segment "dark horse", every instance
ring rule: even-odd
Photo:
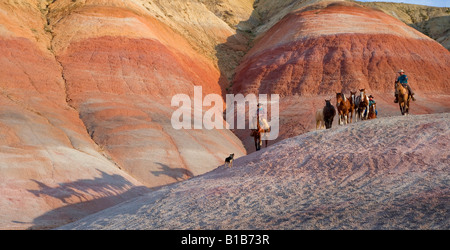
[[[335,115],[336,115],[336,111],[335,107],[331,104],[331,100],[325,100],[326,104],[323,109],[323,113],[325,124],[326,129],[330,129],[332,127],[332,123]]]

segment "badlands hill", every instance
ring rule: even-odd
[[[448,92],[448,66],[450,62],[450,53],[439,44],[423,34],[409,27],[398,20],[379,11],[346,2],[321,2],[300,9],[287,15],[273,27],[257,38],[253,47],[245,56],[240,66],[236,69],[233,90],[238,93],[275,93],[285,96],[296,94],[303,95],[317,95],[343,91],[347,92],[360,88],[375,91],[392,91],[397,69],[404,68],[415,82],[414,86],[417,91]]]
[[[362,2],[354,1],[361,5],[375,8],[381,10],[385,13],[390,15],[400,20],[423,33],[432,38],[441,44],[450,51],[450,8],[442,8],[418,5],[398,3],[380,2]]]
[[[410,84],[420,101],[413,103],[411,110],[417,114],[430,112],[429,107],[449,112],[449,106],[445,101],[448,97],[450,86],[450,52],[437,42],[405,24],[397,19],[379,10],[344,1],[322,1],[305,7],[289,6],[290,12],[269,28],[265,25],[259,26],[262,30],[255,38],[252,48],[248,51],[235,71],[232,88],[233,93],[278,94],[282,97],[280,101],[280,140],[306,132],[314,128],[314,115],[317,109],[325,105],[324,99],[331,99],[335,106],[335,93],[342,92],[349,96],[351,91],[365,89],[367,94],[372,94],[378,102],[381,116],[389,115],[390,111],[398,109],[398,105],[393,103],[393,85],[399,69],[404,69],[407,73]],[[249,151],[254,150],[252,139],[244,132],[236,132]]]
[[[450,114],[441,114],[383,118],[332,129],[312,132],[282,141],[266,149],[247,155],[236,160],[232,169],[222,166],[215,170],[180,183],[174,184],[62,227],[60,229],[446,229],[450,228],[449,206],[450,154],[448,150],[441,150],[450,146]]]

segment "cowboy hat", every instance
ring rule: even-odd
[[[369,95],[369,98],[375,98],[371,95]]]
[[[401,69],[397,72],[400,73],[404,73],[404,71],[405,70]]]

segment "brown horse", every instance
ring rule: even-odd
[[[373,119],[377,118],[376,113],[376,103],[372,103],[374,104],[370,105],[369,110],[368,119]]]
[[[349,97],[350,104],[350,108],[349,112],[350,116],[350,123],[354,122],[352,121],[354,113],[355,113],[355,119],[356,117],[356,108],[355,110],[356,104],[356,91],[354,92],[350,91],[350,99]]]
[[[357,107],[357,113],[356,117],[358,118],[358,117],[362,120],[367,119],[368,115],[369,105],[369,99],[365,92],[365,89],[360,89],[360,93],[359,96],[356,97],[356,103],[359,103]]]
[[[410,96],[407,88],[403,87],[403,85],[398,83],[396,83],[396,89],[398,93],[398,101],[401,113],[403,114],[401,115],[408,115],[409,113],[409,105],[411,98],[411,96]]]
[[[342,125],[350,123],[349,120],[349,116],[348,116],[350,109],[350,102],[345,96],[343,93],[336,93],[336,98],[337,104],[336,102],[337,111],[339,119],[339,125]]]
[[[316,111],[316,130],[320,129],[325,128],[325,124],[323,112],[323,108],[321,108]]]

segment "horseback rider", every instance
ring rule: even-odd
[[[408,78],[406,74],[404,73],[404,69],[403,71],[402,69],[398,71],[399,75],[395,81],[395,85],[394,84],[395,92],[395,98],[394,103],[398,103],[398,92],[395,86],[398,84],[399,83],[403,85],[403,87],[407,88],[411,97],[413,101],[415,101],[414,94],[412,90],[408,84]]]
[[[257,106],[257,115],[259,118],[259,115],[263,113],[263,108],[261,103],[258,103]]]
[[[257,106],[257,112],[256,116],[253,121],[254,127],[258,126],[257,125],[257,120],[259,123],[259,127],[260,125],[261,132],[265,132],[266,130],[270,128],[270,127],[267,121],[266,116],[267,114],[264,113],[264,110],[261,103],[258,103]]]
[[[266,148],[267,146],[267,139],[263,139],[268,135],[265,133],[270,132],[270,126],[267,121],[265,117],[266,114],[265,114],[261,103],[258,103],[257,106],[256,116],[254,117],[253,118],[253,128],[257,128],[256,129],[252,129],[251,136],[255,138],[255,141],[256,151],[260,150],[262,145],[262,140],[266,140]]]

